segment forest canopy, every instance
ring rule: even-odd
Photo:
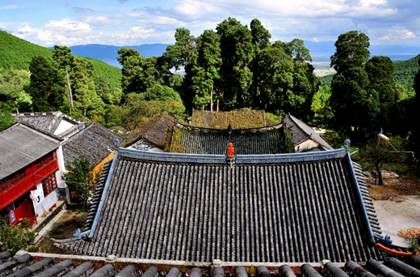
[[[230,16],[221,22],[212,30],[205,30],[196,37],[186,28],[177,28],[174,34],[174,43],[168,46],[163,54],[157,57],[145,57],[136,49],[122,48],[118,51],[121,70],[110,67],[98,61],[73,55],[67,46],[56,46],[51,50],[31,44],[2,32],[0,39],[12,41],[8,45],[15,45],[14,50],[2,50],[0,55],[5,57],[0,74],[0,127],[4,128],[14,122],[9,112],[24,111],[47,111],[60,110],[80,119],[90,121],[94,120],[111,127],[119,126],[131,131],[159,115],[170,114],[181,120],[187,119],[193,110],[226,111],[246,108],[266,111],[280,117],[289,113],[309,123],[337,131],[340,138],[349,137],[358,145],[369,140],[382,129],[391,134],[406,137],[413,133],[412,127],[417,103],[414,85],[415,75],[418,71],[418,57],[406,62],[393,62],[386,56],[371,56],[369,51],[370,41],[367,35],[358,31],[350,31],[340,35],[335,44],[336,50],[331,59],[331,65],[337,73],[320,79],[315,76],[310,51],[306,48],[303,40],[297,38],[290,41],[273,40],[269,30],[258,19],[254,19],[247,25]],[[27,55],[16,60],[19,64],[14,64],[13,53]],[[401,125],[401,121],[409,123]]]

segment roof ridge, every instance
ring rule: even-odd
[[[48,136],[48,137],[59,141],[59,142],[63,141],[63,139],[55,135],[51,134],[47,132],[37,128],[27,123],[23,122],[16,122],[16,123],[9,127],[9,128],[5,129],[6,130],[14,126],[18,124],[20,124],[30,129],[43,135]]]
[[[239,132],[245,131],[254,132],[260,132],[267,131],[275,129],[280,129],[283,125],[281,121],[274,123],[274,124],[262,127],[248,128],[235,128],[237,129],[231,128],[233,129],[225,128],[216,128],[200,127],[182,123],[178,122],[175,125],[175,127],[183,128],[187,129],[200,130],[214,132],[222,132],[226,131]]]
[[[235,164],[256,164],[260,163],[264,164],[271,163],[287,163],[294,162],[313,161],[326,160],[345,157],[346,153],[345,148],[336,149],[316,152],[292,153],[268,154],[240,154],[236,156]],[[185,153],[163,152],[149,152],[136,149],[118,148],[119,157],[124,158],[129,158],[141,160],[146,160],[160,162],[196,163],[201,164],[203,163],[208,164],[223,164],[226,162],[225,155],[217,154],[199,154]]]

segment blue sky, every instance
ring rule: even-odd
[[[321,41],[335,41],[339,34],[354,29],[367,33],[371,39],[371,43],[377,45],[389,44],[418,46],[420,51],[420,0],[209,0],[205,1],[191,0],[94,0],[90,1],[74,0],[0,0],[0,28],[38,44],[49,46],[56,44],[75,45],[93,43],[121,45],[131,45],[158,42],[168,43],[173,42],[173,32],[178,27],[185,27],[191,30],[194,35],[198,35],[205,29],[214,29],[218,23],[229,16],[236,17],[244,24],[248,24],[252,18],[259,18],[271,32],[273,39],[289,40],[296,37],[316,42]]]

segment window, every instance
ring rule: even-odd
[[[55,174],[52,174],[42,181],[43,188],[44,194],[44,196],[46,196],[50,194],[52,192],[57,188],[57,184],[55,176]]]

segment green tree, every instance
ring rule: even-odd
[[[104,114],[104,104],[102,100],[96,93],[95,81],[93,73],[93,69],[92,64],[88,61],[79,57],[75,57],[73,65],[72,72],[70,76],[74,102],[74,111],[71,113],[77,117],[88,117],[97,120]]]
[[[193,84],[192,77],[194,76],[193,69],[197,61],[197,54],[196,39],[191,35],[189,30],[185,28],[177,28],[174,36],[175,38],[175,44],[168,46],[160,61],[158,66],[164,79],[163,80],[166,85],[170,85],[175,89],[180,89],[182,100],[189,111],[193,108],[193,103],[194,93],[192,88]],[[178,71],[184,69],[185,74],[183,78],[181,79]]]
[[[328,127],[328,123],[330,122],[333,117],[333,112],[332,114],[331,108],[328,104],[331,96],[331,90],[330,86],[326,85],[321,85],[316,93],[314,94],[311,106],[311,110],[314,115],[312,120],[315,126],[319,126]],[[342,141],[339,142],[342,143]]]
[[[370,59],[366,64],[366,71],[368,75],[369,81],[368,91],[370,92],[370,95],[378,95],[379,100],[380,104],[380,111],[376,119],[377,123],[375,122],[376,128],[384,127],[389,126],[389,122],[393,120],[389,117],[390,113],[397,101],[397,92],[395,86],[393,75],[393,63],[389,57],[379,56],[375,56]]]
[[[363,33],[356,31],[350,31],[339,36],[335,44],[336,48],[336,52],[331,58],[331,64],[337,72],[334,76],[331,84],[332,92],[330,100],[330,104],[334,114],[333,126],[339,131],[346,135],[351,135],[354,141],[360,141],[365,139],[369,132],[372,132],[372,123],[379,110],[379,96],[368,90],[369,80],[365,68],[367,62],[369,57],[369,38]]]
[[[53,59],[57,64],[58,67],[64,71],[70,71],[73,66],[74,61],[74,57],[71,52],[70,48],[66,46],[61,46],[55,45],[53,49]]]
[[[236,19],[229,17],[217,26],[216,31],[220,35],[221,55],[222,61],[220,73],[221,73],[221,86],[224,100],[223,107],[225,109],[241,108],[251,106],[252,99],[251,98],[250,87],[252,79],[252,72],[249,66],[254,56],[254,50],[251,31],[244,25],[243,25]]]
[[[314,67],[309,63],[303,60],[299,59],[294,59],[293,65],[293,92],[290,96],[288,100],[289,104],[287,111],[308,122],[312,117],[311,107],[314,94],[318,91],[319,87],[319,82],[318,78],[314,74]]]
[[[34,57],[30,65],[30,70],[31,74],[30,79],[30,84],[26,90],[27,93],[31,96],[33,103],[33,109],[36,111],[41,111],[43,112],[60,110],[64,108],[65,90],[65,83],[62,75],[52,62],[43,57]]]
[[[253,44],[259,49],[263,49],[269,46],[270,44],[271,33],[264,27],[258,19],[253,19],[250,24],[252,39]]]
[[[384,164],[391,162],[402,162],[402,157],[404,152],[400,137],[394,137],[390,139],[382,135],[378,135],[377,138],[371,140],[367,142],[365,146],[361,150],[360,157],[363,161],[368,163],[368,167],[370,167],[376,180],[378,185],[383,185],[382,171]]]
[[[152,100],[165,101],[170,100],[181,101],[180,94],[171,88],[157,83],[152,86],[146,90],[147,91],[143,94],[146,101],[147,100]]]
[[[13,116],[12,115],[11,107],[6,103],[2,102],[0,102],[0,131],[5,129],[9,127],[15,123],[15,120]]]
[[[66,98],[68,101],[68,105],[70,114],[78,118],[86,118],[88,117],[96,121],[101,121],[104,114],[104,104],[102,99],[98,95],[96,91],[96,78],[94,72],[93,65],[89,60],[82,58],[73,56],[70,49],[65,46],[54,46],[53,55],[53,60],[64,77],[66,85]]]
[[[64,179],[69,189],[71,197],[71,201],[74,203],[76,208],[80,208],[86,210],[88,204],[88,200],[90,195],[89,188],[93,183],[93,177],[90,171],[91,166],[87,158],[82,156],[72,162],[68,169],[68,172],[64,175]]]
[[[8,220],[0,217],[0,251],[11,251],[15,253],[20,250],[25,249],[34,241],[35,235],[30,229],[29,224],[27,220],[22,221],[19,225],[9,225]]]
[[[163,55],[167,60],[169,64],[169,69],[174,68],[177,70],[190,64],[193,58],[196,54],[195,41],[194,37],[191,35],[189,30],[185,28],[177,28],[175,32],[175,45],[169,45]]]
[[[220,38],[218,34],[211,30],[206,30],[197,40],[197,47],[198,55],[197,60],[190,72],[193,74],[192,78],[192,90],[194,95],[193,102],[194,107],[200,109],[207,107],[212,111],[213,110],[215,99],[218,104],[221,97],[219,87],[221,58],[220,47]]]
[[[416,92],[415,102],[414,104],[414,108],[412,112],[412,118],[416,119],[412,121],[416,124],[411,125],[413,126],[413,144],[417,159],[420,160],[420,125],[416,120],[420,118],[420,68],[419,68],[414,81],[414,88]],[[418,61],[420,67],[420,58]],[[420,162],[418,165],[419,165],[420,168]]]
[[[29,84],[30,77],[28,71],[24,70],[17,70],[14,69],[10,70],[6,70],[2,72],[0,70],[0,102],[7,104],[12,110],[17,111],[22,110],[26,111],[31,109],[32,103],[32,98],[26,93],[25,89]]]
[[[70,113],[72,112],[74,104],[73,101],[73,96],[72,85],[70,80],[70,76],[73,70],[75,60],[73,56],[69,47],[65,46],[59,46],[55,45],[53,49],[53,59],[64,78],[66,90],[66,95],[67,105]]]
[[[303,40],[298,39],[295,39],[283,45],[286,52],[293,60],[293,92],[289,98],[289,106],[287,111],[308,122],[312,117],[311,107],[314,94],[318,91],[319,85],[319,80],[314,74],[314,67],[308,62],[312,61],[310,51],[305,46]]]
[[[294,95],[292,91],[293,85],[293,62],[290,56],[280,47],[267,47],[258,53],[254,64],[255,74],[253,80],[253,85],[252,90],[256,92],[254,95],[254,106],[270,112],[277,112],[277,113],[286,111],[291,107]]]
[[[140,71],[140,54],[137,50],[128,48],[122,48],[118,50],[118,60],[122,67],[122,90],[125,95],[131,92],[136,91],[140,91],[141,85],[136,77]]]
[[[158,70],[157,69],[157,58],[153,57],[145,58],[146,57],[141,57],[139,52],[133,49],[123,48],[119,50],[119,61],[122,66],[122,85],[124,94],[127,94],[131,92],[145,92],[148,88],[152,87],[156,83],[160,83]]]
[[[294,39],[288,43],[285,44],[285,49],[288,54],[295,60],[300,61],[312,61],[312,58],[309,50],[305,47],[304,42],[303,40],[299,39]]]

